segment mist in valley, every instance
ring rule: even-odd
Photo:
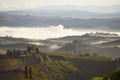
[[[66,28],[62,25],[57,25],[59,26],[55,26],[43,27],[42,26],[36,27],[22,27],[24,26],[19,27],[15,27],[1,26],[0,29],[0,36],[2,37],[9,36],[17,38],[21,38],[36,39],[42,39],[57,38],[69,36],[79,36],[83,35],[87,33],[94,33],[98,32],[105,33],[117,34],[120,35],[120,32],[116,31],[105,30],[101,28],[100,29],[96,29],[90,28],[92,29],[88,28],[90,29],[84,28],[77,28],[79,29],[71,28]]]

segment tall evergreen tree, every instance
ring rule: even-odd
[[[30,67],[29,70],[29,78],[32,79],[32,67]]]
[[[28,76],[28,66],[25,66],[25,72],[24,72],[25,74],[25,78],[28,78],[29,74]]]

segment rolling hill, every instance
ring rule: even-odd
[[[25,15],[17,15],[9,14],[5,12],[1,12],[3,13],[0,13],[0,26],[4,26],[19,27],[23,26],[27,27],[40,26],[38,27],[42,26],[44,27],[53,25],[57,25],[61,24],[65,26],[65,28],[80,28],[78,29],[82,28],[89,29],[93,28],[95,29],[99,29],[99,26],[101,30],[119,30],[120,20],[120,18],[119,17],[115,18],[93,18],[95,17],[89,18],[78,18],[66,17],[52,16],[54,17],[46,16],[41,16]],[[67,14],[68,16],[68,13]]]
[[[82,79],[83,80],[89,80],[95,76],[100,76],[109,75],[118,67],[117,60],[112,60],[111,58],[102,56],[96,56],[88,55],[90,56],[84,55],[71,54],[55,53],[35,53],[37,54],[28,53],[25,58],[23,56],[19,56],[13,57],[7,56],[7,58],[0,58],[0,79],[3,80],[8,80],[9,77],[9,80],[18,79],[22,80],[26,79],[25,74],[26,67],[28,72],[29,68],[31,68],[32,72],[31,73],[33,79],[52,80],[60,79],[65,80],[74,80],[74,79],[78,80]],[[4,69],[1,68],[5,67],[4,68]],[[43,76],[44,73],[44,78]],[[26,64],[25,62],[26,60]],[[41,73],[42,71],[42,75]]]

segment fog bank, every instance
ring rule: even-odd
[[[50,26],[45,28],[43,27],[34,27],[36,28],[32,27],[8,27],[4,26],[0,27],[0,35],[1,37],[6,36],[10,36],[19,38],[23,38],[36,39],[44,39],[53,38],[57,38],[67,36],[80,35],[84,35],[82,34],[93,32],[93,33],[98,32],[108,32],[106,31],[102,31],[91,29],[67,29],[63,27],[65,26],[61,25],[57,25],[59,26]],[[109,32],[111,33],[115,33],[120,34],[119,32]]]

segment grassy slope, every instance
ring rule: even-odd
[[[25,59],[26,59],[26,65],[31,66],[35,69],[33,72],[35,77],[39,79],[35,79],[38,80],[39,80],[40,76],[39,77],[41,71],[46,75],[49,80],[80,80],[80,79],[84,80],[88,80],[93,77],[96,76],[100,76],[109,75],[116,67],[116,62],[108,58],[97,56],[81,56],[76,54],[72,54],[54,53],[42,53],[40,54],[28,54]],[[14,64],[14,65],[11,63],[8,64],[13,66],[12,67],[11,69],[10,65],[8,69],[6,66],[6,64],[7,66],[9,61],[6,58],[0,59],[1,63],[0,64],[1,65],[3,66],[0,68],[5,67],[7,68],[7,71],[0,71],[0,79],[3,80],[8,80],[9,77],[9,80],[12,80],[13,76],[15,78],[19,78],[16,76],[24,77],[19,75],[21,74],[24,75],[24,58],[22,57],[17,58],[17,56],[15,59],[18,60],[19,64]],[[13,58],[9,58],[11,61],[14,60]],[[17,67],[16,69],[16,65],[20,65],[20,67]],[[6,63],[4,63],[4,66],[1,64],[6,61]]]

